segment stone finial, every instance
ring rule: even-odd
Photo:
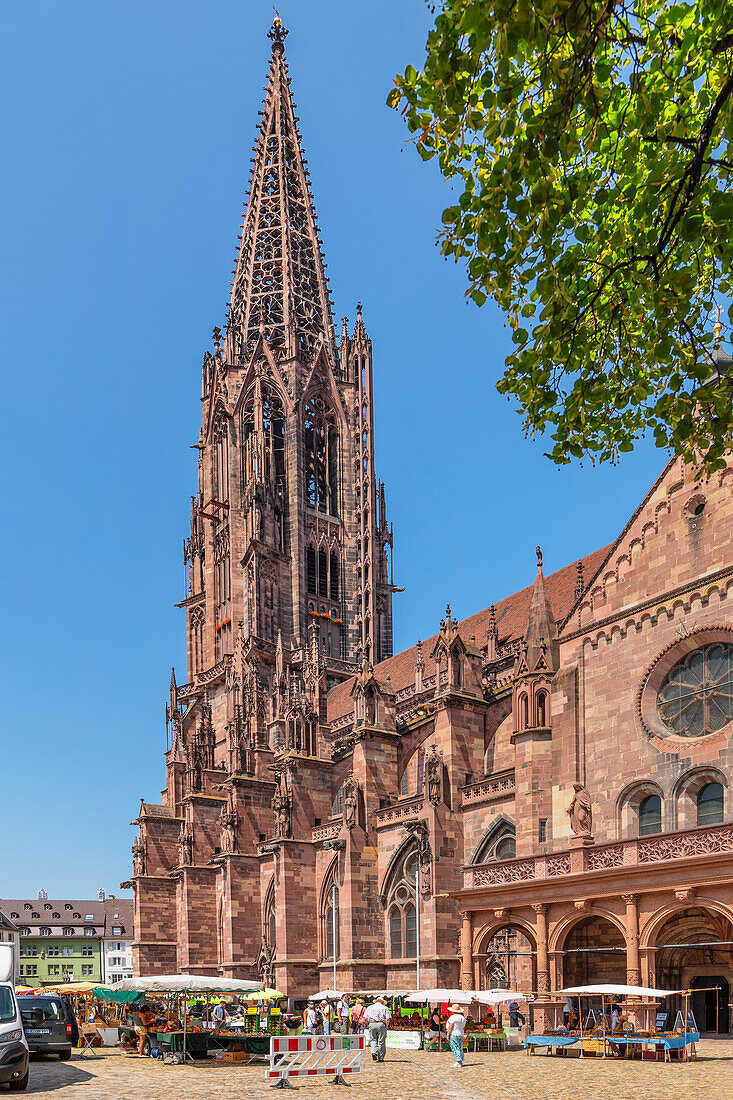
[[[284,49],[284,41],[290,32],[283,26],[279,13],[275,7],[275,17],[267,36],[272,42],[272,53],[282,53]]]
[[[541,569],[543,565],[543,557],[541,548],[538,544],[536,547],[537,565],[538,569]]]

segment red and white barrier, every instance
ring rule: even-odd
[[[365,1036],[349,1035],[303,1035],[294,1037],[272,1037],[270,1045],[270,1060],[267,1079],[279,1079],[282,1084],[291,1079],[299,1077],[328,1076],[334,1079],[361,1071],[361,1056],[366,1044]]]

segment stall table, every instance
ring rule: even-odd
[[[199,1032],[186,1031],[186,1051],[193,1055],[205,1056],[209,1050],[228,1049],[234,1045],[243,1048],[244,1052],[252,1056],[269,1057],[270,1043],[270,1035],[248,1035],[222,1034],[209,1031]],[[183,1042],[184,1034],[181,1030],[173,1032],[157,1032],[155,1036],[158,1043],[168,1043],[172,1052],[178,1053],[183,1051]]]

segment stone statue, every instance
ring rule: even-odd
[[[441,800],[441,783],[442,761],[434,744],[425,762],[427,791],[429,801],[432,805],[437,806]]]
[[[582,784],[574,783],[573,787],[575,792],[567,811],[570,818],[570,823],[573,833],[579,836],[592,836],[592,806],[591,797],[588,791]]]
[[[194,840],[193,833],[182,826],[181,832],[179,840],[180,844],[180,861],[182,865],[193,865],[193,856]]]
[[[344,785],[344,818],[346,825],[349,830],[353,829],[358,823],[358,810],[359,790],[358,785],[355,780],[353,774],[350,774],[347,779]]]
[[[231,854],[237,850],[237,832],[238,816],[235,810],[231,806],[222,811],[220,817],[222,854]]]
[[[275,791],[271,804],[275,815],[275,834],[277,838],[289,838],[291,834],[291,818],[290,799],[288,793],[284,794],[279,786]]]
[[[134,842],[131,850],[133,857],[133,872],[134,876],[141,876],[146,874],[146,850],[144,842],[139,836]]]

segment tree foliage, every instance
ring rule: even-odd
[[[584,455],[613,460],[641,434],[651,431],[657,444],[701,463],[707,473],[720,467],[733,435],[733,404],[721,357],[712,355],[716,304],[730,301],[733,210],[731,140],[733,133],[733,0],[444,0],[428,38],[426,62],[420,72],[410,65],[396,79],[387,104],[402,109],[421,158],[438,161],[442,174],[453,182],[457,202],[445,209],[440,237],[443,254],[467,263],[470,296],[479,306],[491,295],[511,319],[514,346],[498,389],[519,399],[528,431],[552,434],[551,457],[559,464]]]

